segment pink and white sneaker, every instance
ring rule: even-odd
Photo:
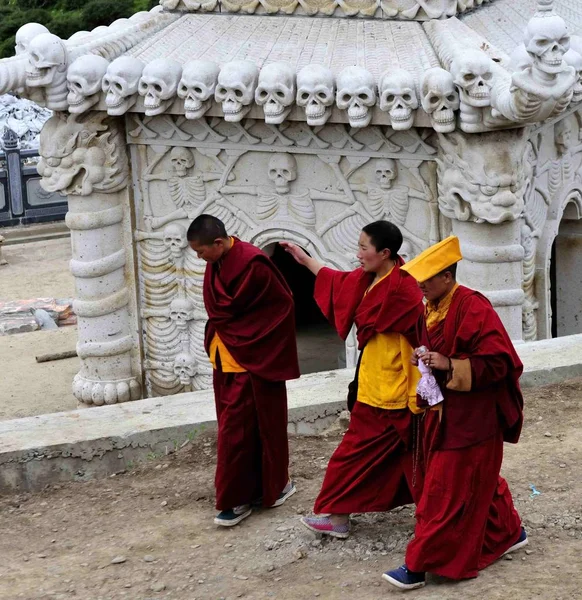
[[[314,532],[342,539],[349,537],[350,526],[349,521],[344,524],[333,524],[330,517],[326,516],[316,516],[312,517],[302,517],[301,522],[306,528]]]

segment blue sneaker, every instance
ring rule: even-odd
[[[385,572],[381,577],[396,587],[403,590],[411,590],[420,588],[425,586],[426,581],[425,572],[412,572],[405,565],[402,566],[394,570]]]
[[[252,514],[252,507],[248,504],[221,511],[214,519],[214,523],[217,525],[227,527],[233,527]]]
[[[524,547],[529,543],[526,531],[522,526],[521,530],[521,534],[519,538],[516,543],[511,546],[503,555],[504,556],[511,553],[516,551]]]

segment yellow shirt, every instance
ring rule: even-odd
[[[416,389],[420,376],[418,369],[412,367],[410,362],[413,350],[405,337],[397,333],[377,333],[369,340],[364,349],[360,365],[358,380],[358,401],[379,408],[393,410],[409,407],[413,413],[423,412],[416,407]],[[391,270],[387,275],[374,284],[375,285],[391,273]]]
[[[221,370],[226,373],[243,373],[247,371],[237,363],[221,340],[217,334],[215,334],[210,344],[210,361],[214,369],[216,369],[217,357],[217,352],[220,357],[221,365]]]
[[[247,371],[237,363],[217,334],[215,333],[210,345],[209,359],[214,369],[217,369],[216,362],[217,364],[217,354],[219,355],[221,363],[221,371],[227,373],[243,373]],[[230,237],[231,246],[235,244],[235,239]]]

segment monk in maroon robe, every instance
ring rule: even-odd
[[[385,579],[400,589],[415,589],[424,585],[426,572],[457,580],[476,577],[477,573],[505,554],[523,547],[528,541],[505,480],[499,475],[502,462],[504,441],[516,443],[521,432],[523,400],[519,385],[523,366],[500,319],[490,303],[482,294],[455,283],[456,263],[462,258],[457,237],[452,236],[426,251],[403,268],[416,278],[427,300],[426,311],[417,328],[421,346],[415,353],[415,362],[421,359],[437,379],[444,400],[427,410],[423,427],[425,471],[424,489],[417,507],[415,535],[407,548],[405,565],[383,575]]]
[[[315,298],[322,311],[344,341],[355,324],[361,357],[348,405],[351,411],[350,425],[329,463],[321,490],[313,508],[317,516],[303,518],[302,523],[312,531],[340,538],[349,536],[349,513],[387,511],[398,506],[412,503],[419,497],[422,486],[422,472],[419,442],[415,446],[414,433],[418,433],[419,419],[415,402],[416,398],[417,370],[410,365],[415,338],[415,325],[423,311],[422,296],[413,279],[400,271],[404,263],[397,253],[402,243],[402,233],[391,222],[379,221],[366,226],[360,236],[358,257],[363,267],[351,272],[338,271],[322,266],[294,244],[282,243],[296,260],[316,274]]]
[[[299,377],[295,332],[294,307],[291,293],[283,277],[265,254],[250,244],[228,236],[223,223],[212,215],[201,215],[191,223],[187,236],[190,246],[208,264],[205,273],[203,292],[208,319],[205,340],[205,345],[214,369],[214,387],[218,426],[218,442],[216,480],[216,507],[220,512],[214,520],[217,525],[234,526],[251,514],[253,504],[259,502],[266,507],[279,506],[297,490],[288,475],[287,400],[285,381]]]

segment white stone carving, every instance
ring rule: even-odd
[[[261,69],[259,74],[258,85],[255,92],[255,100],[258,105],[263,107],[265,118],[265,122],[269,124],[280,124],[286,119],[290,112],[294,103],[296,90],[295,81],[295,71],[292,66],[286,63],[270,63]]]
[[[141,394],[140,383],[132,373],[131,354],[136,345],[131,333],[129,309],[130,298],[128,262],[123,235],[124,204],[129,202],[126,191],[129,174],[123,135],[118,123],[108,119],[105,113],[91,112],[87,118],[79,119],[78,115],[55,115],[47,122],[41,134],[39,172],[43,178],[41,185],[49,192],[59,191],[68,195],[69,211],[65,219],[72,236],[73,258],[70,265],[75,281],[77,296],[72,306],[78,319],[79,339],[76,352],[81,360],[81,369],[73,381],[73,393],[81,403],[99,405],[138,399]]]
[[[329,68],[319,65],[307,65],[300,70],[297,76],[297,96],[296,101],[299,107],[304,108],[307,122],[309,126],[323,126],[329,119],[335,98],[335,83],[333,74]]]
[[[455,113],[459,109],[460,103],[459,95],[455,87],[452,75],[446,70],[437,67],[428,70],[425,72],[422,84],[422,106],[426,113],[430,116],[432,125],[437,132],[442,133],[448,133],[454,131],[456,118]]]
[[[189,322],[194,319],[194,315],[195,307],[192,301],[188,298],[184,298],[176,297],[170,304],[169,318],[173,321],[178,329],[183,330],[188,330]],[[174,251],[174,247],[170,244],[170,251],[175,256]],[[164,243],[168,244],[165,236]],[[168,228],[172,227],[174,225],[170,225]],[[181,257],[181,248],[179,254]]]
[[[371,108],[376,104],[376,87],[373,75],[364,68],[357,66],[347,67],[338,74],[337,79],[337,87],[336,102],[339,109],[347,111],[349,121],[351,126],[357,128],[366,127],[370,123],[372,116]]]
[[[493,81],[493,62],[484,52],[476,50],[466,50],[453,60],[451,67],[451,73],[455,83],[459,89],[462,103],[469,107],[478,108],[482,108],[488,106],[491,101],[491,92]]]
[[[69,112],[79,114],[88,111],[99,102],[102,89],[102,80],[110,63],[106,59],[95,55],[84,55],[75,60],[68,69],[67,74],[67,79],[69,92],[67,98],[67,102],[69,106]]]
[[[188,242],[186,236],[186,229],[181,225],[177,223],[172,223],[165,228],[163,232],[163,240],[164,244],[169,251],[174,261],[182,258],[182,254],[184,250],[188,245]]]
[[[184,107],[186,119],[201,119],[210,108],[212,100],[214,96],[219,70],[217,63],[205,60],[195,60],[187,63],[184,66],[180,83],[178,87],[178,96],[184,100]]]
[[[168,214],[156,217],[146,216],[146,226],[156,229],[178,219],[187,219],[192,220],[211,206],[212,202],[217,201],[216,194],[207,199],[205,182],[219,180],[222,176],[221,172],[208,170],[201,174],[189,175],[189,171],[195,166],[194,156],[189,148],[181,147],[174,147],[169,151],[170,163],[170,169],[155,173],[154,172],[159,163],[164,159],[165,153],[160,154],[150,165],[143,176],[144,181],[153,181],[158,180],[167,181],[167,188],[171,199],[176,209]],[[217,160],[222,169],[226,166]]]
[[[27,53],[29,48],[29,45],[33,38],[43,34],[50,33],[48,29],[44,25],[37,23],[27,23],[19,28],[15,37],[15,51],[16,55],[21,55]]]
[[[296,180],[297,176],[297,165],[294,157],[289,154],[276,154],[269,160],[269,167],[268,176],[271,181],[275,184],[275,188],[278,193],[285,194],[289,193],[290,189],[290,183]]]
[[[572,98],[573,90],[578,78],[576,70],[564,61],[564,57],[570,46],[570,39],[565,21],[552,11],[552,3],[539,2],[537,13],[528,22],[524,36],[524,46],[531,60],[530,65],[520,63],[521,69],[514,72],[510,81],[503,77],[493,94],[492,105],[498,112],[508,119],[519,122],[536,122],[559,114],[566,109]]]
[[[379,78],[378,89],[380,97],[380,109],[389,113],[391,121],[392,128],[396,130],[405,130],[412,127],[414,119],[414,112],[419,106],[415,80],[413,76],[407,71],[402,69],[388,70]]]
[[[502,148],[499,144],[497,134],[483,134],[479,136],[466,136],[457,132],[450,134],[439,134],[440,150],[438,162],[439,206],[442,213],[449,218],[465,221],[496,224],[516,220],[522,213],[524,206],[523,196],[526,183],[524,175],[523,160],[525,152],[522,131],[506,132],[508,146]]]
[[[564,56],[564,62],[575,69],[577,79],[573,89],[572,102],[577,103],[582,101],[582,56],[576,51],[571,48]]]
[[[48,33],[44,33],[34,36],[30,41],[28,47],[28,65],[26,69],[26,85],[30,88],[40,88],[44,90],[46,106],[54,110],[66,110],[68,107],[66,98],[68,93],[66,75],[68,64],[68,55],[66,47],[63,41],[55,35]]]
[[[115,116],[120,116],[124,114],[135,105],[138,95],[138,89],[141,76],[145,66],[143,62],[135,58],[127,56],[123,56],[116,59],[110,64],[102,81],[102,88],[106,95],[105,100],[108,114]]]
[[[140,95],[144,98],[145,114],[148,116],[154,116],[165,112],[171,105],[175,98],[182,75],[182,68],[179,62],[165,58],[161,58],[148,63],[145,67],[139,82],[138,90]]]
[[[175,357],[173,368],[175,374],[183,385],[192,386],[191,380],[197,374],[197,362],[194,357],[186,353],[180,353]]]
[[[258,80],[259,71],[256,65],[250,61],[233,61],[226,64],[222,67],[218,76],[218,81],[215,93],[216,101],[221,103],[224,115],[224,119],[229,122],[240,122],[250,110]]]

